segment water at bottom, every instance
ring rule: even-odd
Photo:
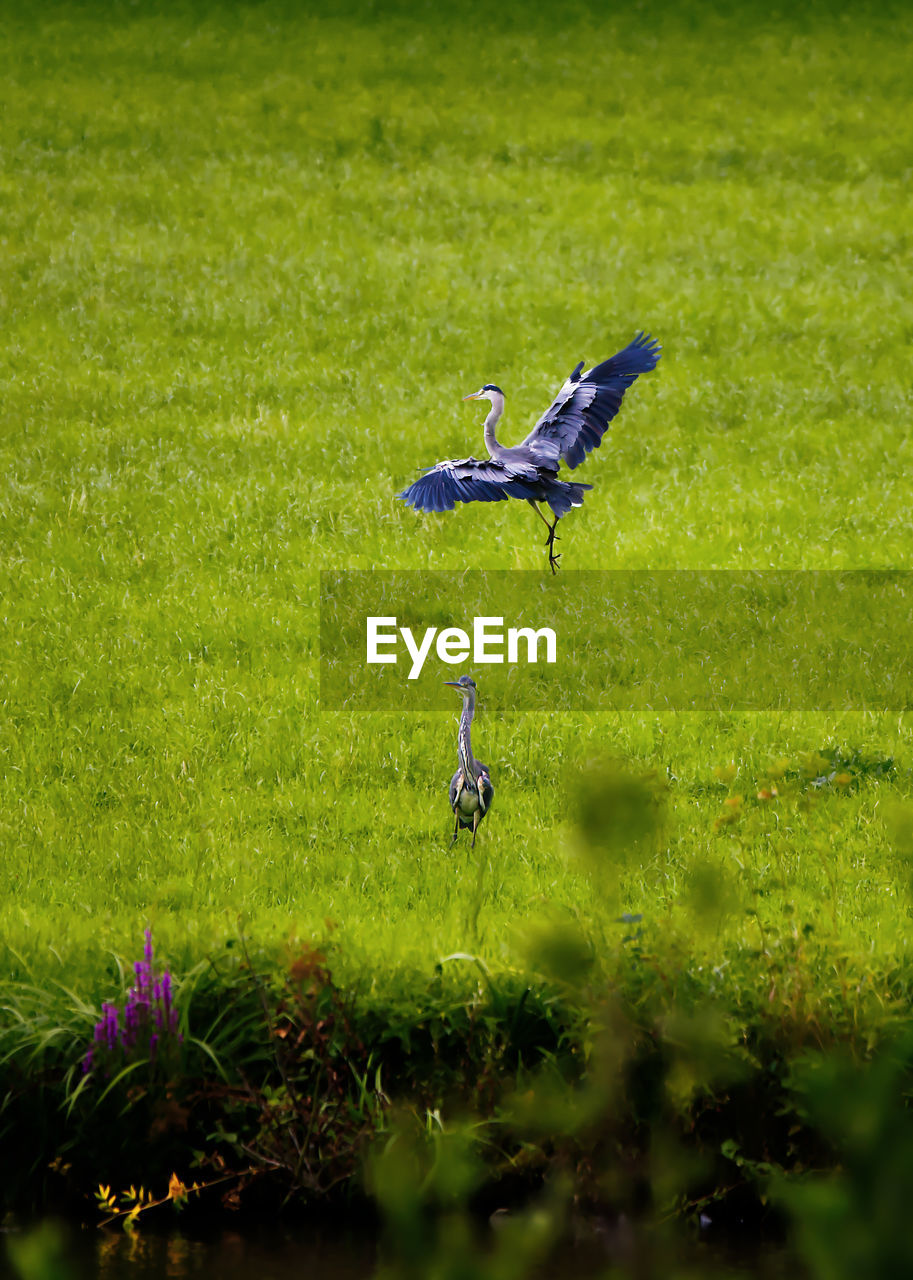
[[[291,1280],[298,1277],[319,1277],[328,1280],[366,1280],[374,1272],[375,1243],[367,1234],[336,1229],[331,1233],[308,1228],[234,1231],[225,1229],[214,1235],[195,1237],[178,1232],[137,1231],[129,1235],[121,1230],[80,1229],[68,1224],[49,1220],[27,1230],[5,1233],[5,1244],[0,1244],[0,1275],[5,1280],[139,1280],[188,1280],[205,1277],[214,1280]]]
[[[0,1234],[0,1277],[4,1280],[140,1280],[190,1280],[197,1277],[218,1280],[371,1280],[377,1269],[377,1240],[370,1230],[341,1224],[232,1230],[197,1236],[176,1232],[79,1229],[71,1224],[50,1220],[21,1231],[6,1231]],[[566,1247],[546,1265],[536,1271],[536,1280],[565,1280],[569,1273],[581,1280],[610,1276],[700,1276],[702,1280],[761,1280],[799,1272],[781,1249],[734,1242],[683,1241],[681,1250],[662,1248],[663,1265],[648,1242],[615,1227],[607,1233],[589,1226],[584,1239]]]

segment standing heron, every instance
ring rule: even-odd
[[[479,824],[490,808],[494,792],[488,767],[475,759],[471,745],[470,727],[474,715],[476,700],[476,686],[471,677],[463,675],[457,682],[444,682],[461,693],[463,705],[459,724],[457,745],[459,768],[450,781],[449,792],[450,805],[455,816],[455,825],[451,845],[456,841],[460,828],[472,828],[472,849]]]
[[[514,498],[527,500],[549,529],[546,545],[553,574],[560,556],[554,554],[555,532],[558,520],[583,502],[583,493],[594,486],[557,479],[560,462],[574,470],[591,450],[599,447],[609,423],[619,410],[625,392],[640,374],[654,369],[660,357],[660,345],[641,331],[626,348],[584,374],[582,360],[567,379],[555,399],[524,440],[514,448],[501,445],[495,437],[495,427],[503,411],[505,399],[501,388],[489,383],[463,400],[488,400],[492,406],[484,422],[484,440],[490,456],[487,461],[472,458],[438,462],[398,496],[418,510],[437,512],[452,510],[456,502],[497,501]],[[551,524],[538,505],[545,500],[555,518]]]

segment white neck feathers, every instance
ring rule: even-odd
[[[499,392],[489,392],[492,406],[484,422],[484,438],[486,446],[493,457],[500,447],[495,435],[495,427],[503,412],[504,406],[504,396]]]

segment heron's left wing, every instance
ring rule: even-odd
[[[536,498],[538,474],[533,464],[469,459],[443,461],[428,469],[425,474],[397,496],[418,510],[437,512],[452,510],[457,502],[483,501],[488,502],[505,500],[510,497]]]
[[[545,464],[550,457],[554,466],[563,459],[569,468],[576,468],[593,448],[598,448],[609,423],[619,410],[625,392],[639,374],[653,369],[660,358],[660,345],[641,331],[625,349],[584,374],[582,361],[568,378],[550,407],[542,416],[520,447],[528,447],[539,462]]]
[[[480,801],[480,805],[483,815],[487,812],[491,805],[494,793],[494,789],[486,767],[482,765],[482,770],[477,780],[477,785]]]
[[[449,798],[451,810],[455,812],[459,791],[463,776],[461,770],[458,770],[453,776],[450,782],[449,789]]]

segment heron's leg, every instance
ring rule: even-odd
[[[560,552],[558,555],[554,554],[553,545],[555,538],[555,530],[559,519],[556,517],[554,523],[550,528],[550,535],[546,543],[549,557],[549,562],[553,575],[557,572],[558,564],[560,557]]]
[[[476,809],[473,815],[472,837],[471,848],[474,848],[477,830],[481,819],[481,809]]]
[[[547,519],[543,514],[536,500],[531,499],[527,499],[530,505],[545,524],[551,533],[552,527]]]
[[[553,545],[556,538],[556,529],[559,517],[555,517],[554,522],[551,524],[543,514],[536,501],[531,499],[526,499],[549,529],[549,535],[545,545],[548,549],[550,566],[554,575],[557,569],[557,562],[561,555],[555,555],[553,551]]]
[[[456,841],[459,833],[459,816],[455,807],[454,811],[455,817],[455,825],[454,830],[450,844],[451,848]]]
[[[536,501],[528,498],[527,500],[545,524],[549,532],[549,538],[546,545],[551,545],[555,537],[554,530],[557,523],[557,517],[554,524],[550,524],[548,520],[543,514]]]

